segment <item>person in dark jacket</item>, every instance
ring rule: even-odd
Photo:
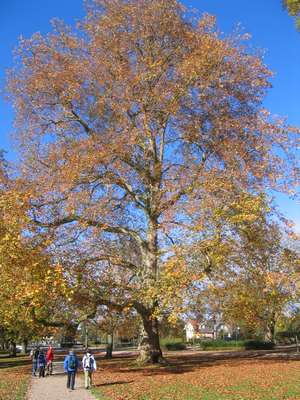
[[[64,364],[64,369],[67,373],[67,386],[70,390],[74,390],[75,386],[75,380],[76,374],[79,364],[78,358],[74,352],[75,351],[70,350],[69,354],[65,357]]]
[[[38,368],[38,362],[39,348],[37,347],[35,348],[33,348],[30,353],[30,357],[32,361],[32,375],[35,376]]]
[[[39,378],[41,377],[45,377],[45,376],[46,358],[44,353],[43,350],[40,350],[38,356],[38,362]]]

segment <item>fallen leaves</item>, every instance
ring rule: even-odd
[[[278,359],[272,360],[257,358],[250,358],[250,353],[241,357],[234,356],[227,359],[222,356],[209,356],[199,353],[191,353],[169,358],[171,364],[165,367],[151,366],[140,368],[134,367],[132,359],[117,359],[109,361],[100,361],[100,370],[95,375],[96,393],[103,395],[107,398],[113,400],[155,400],[159,399],[186,400],[202,400],[241,399],[245,400],[264,399],[300,399],[300,361],[295,360],[291,361]]]
[[[31,378],[30,372],[27,367],[22,368],[16,368],[0,370],[0,400],[13,400],[17,399],[20,400],[24,398],[26,391],[28,385]]]

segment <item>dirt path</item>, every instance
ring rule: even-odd
[[[32,378],[31,386],[28,395],[28,400],[66,400],[70,399],[75,400],[95,400],[95,397],[93,397],[89,390],[85,390],[82,377],[81,373],[76,376],[75,390],[71,391],[66,388],[66,376],[62,374],[58,375],[52,375],[51,377],[39,378]]]

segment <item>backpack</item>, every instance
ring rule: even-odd
[[[76,369],[76,359],[74,355],[70,356],[68,364],[69,369],[74,370]]]
[[[93,360],[92,356],[88,355],[90,356],[86,356],[85,363],[85,368],[88,369],[92,369],[93,367]]]
[[[43,353],[39,353],[38,356],[38,361],[39,365],[44,365],[45,363],[45,357]]]

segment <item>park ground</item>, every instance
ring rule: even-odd
[[[19,357],[15,358],[10,358],[0,357],[0,400],[25,400],[27,391],[31,378],[31,371],[30,362],[27,357]]]
[[[95,388],[93,392],[96,397],[101,400],[234,400],[256,399],[263,400],[281,400],[286,399],[293,400],[300,399],[300,359],[293,359],[289,354],[273,354],[265,352],[221,352],[215,353],[193,352],[183,352],[167,355],[170,365],[164,367],[158,366],[138,367],[134,362],[134,358],[120,358],[110,361],[106,360],[100,363],[101,367],[95,377]]]
[[[136,364],[134,354],[118,354],[113,360],[104,360],[102,354],[98,359],[98,370],[94,379],[95,386],[91,391],[98,400],[233,400],[300,400],[300,357],[293,353],[265,351],[208,352],[192,351],[166,353],[169,364],[165,366],[150,366],[142,367]],[[17,359],[0,359],[0,400],[26,400],[26,391],[30,382],[30,365],[27,358],[18,357]]]

